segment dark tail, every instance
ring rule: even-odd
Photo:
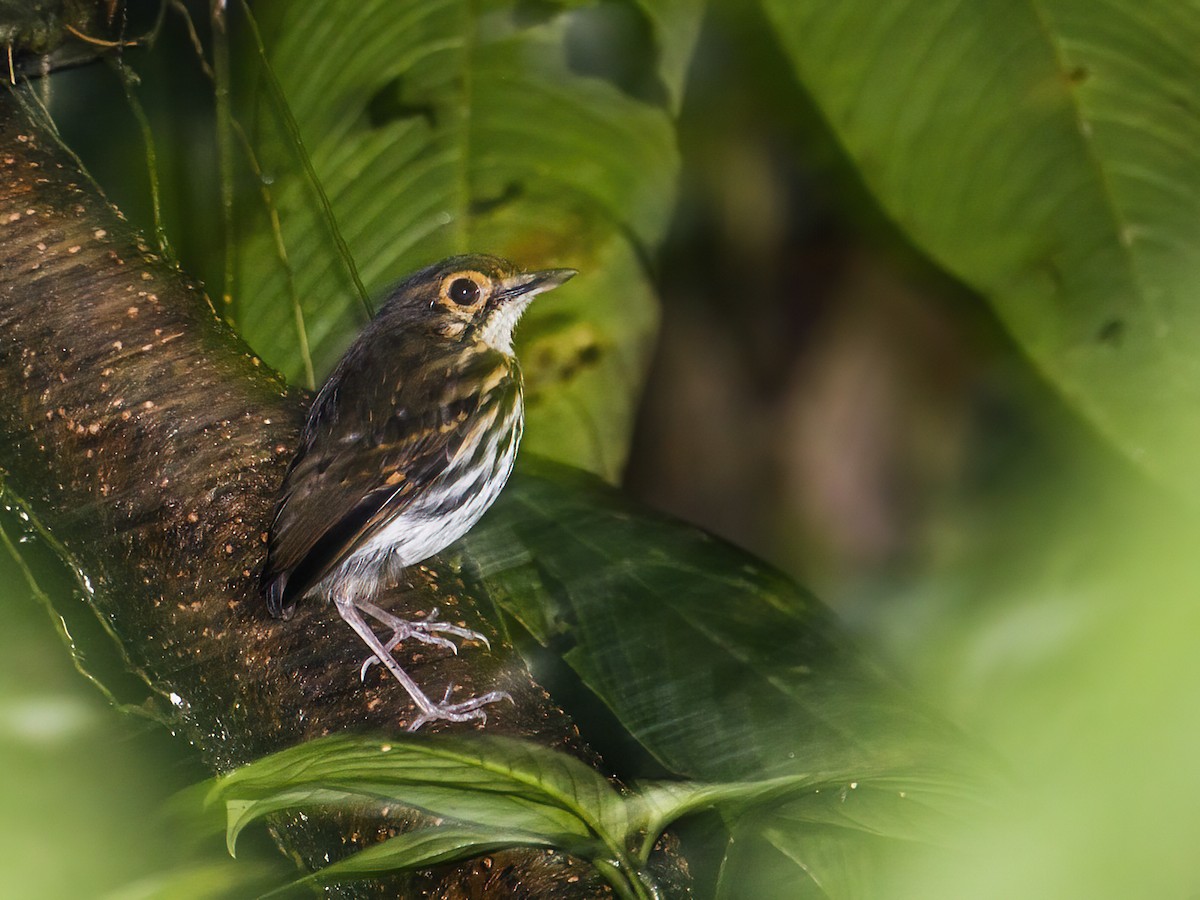
[[[290,619],[294,613],[296,605],[294,599],[287,597],[288,572],[270,575],[264,578],[262,591],[266,599],[269,612],[274,618]]]

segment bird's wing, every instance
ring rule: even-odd
[[[286,614],[300,597],[382,529],[447,468],[474,431],[471,426],[486,405],[505,401],[504,391],[519,391],[519,378],[499,355],[488,354],[484,359],[427,360],[396,384],[367,385],[351,371],[341,373],[337,394],[323,390],[310,413],[299,450],[286,477],[269,538],[269,556],[262,583],[273,614]]]

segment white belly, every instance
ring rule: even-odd
[[[368,597],[381,588],[381,583],[402,568],[419,563],[441,551],[466,534],[494,502],[511,474],[521,436],[521,420],[518,414],[510,441],[505,434],[493,435],[485,452],[487,457],[500,456],[492,476],[464,496],[448,511],[439,508],[446,496],[460,494],[463,488],[455,486],[470,463],[469,459],[456,459],[448,465],[446,471],[422,491],[421,496],[317,585],[313,589],[326,594],[335,589],[349,590],[357,596]],[[500,450],[500,443],[508,443],[504,450]]]

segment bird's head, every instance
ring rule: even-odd
[[[555,269],[525,272],[508,260],[488,255],[463,255],[449,258],[415,273],[395,288],[380,313],[380,319],[400,319],[405,325],[423,325],[435,334],[452,341],[478,340],[504,354],[511,356],[513,332],[521,315],[535,296],[560,285],[576,274],[574,269]]]

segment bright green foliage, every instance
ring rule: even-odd
[[[207,803],[224,803],[228,813],[227,840],[231,854],[238,836],[251,821],[285,809],[313,811],[321,808],[388,805],[419,809],[439,819],[439,824],[403,834],[330,864],[302,881],[330,882],[453,861],[516,846],[555,847],[595,862],[620,897],[655,897],[646,863],[656,839],[674,820],[699,810],[718,808],[733,816],[784,797],[843,787],[836,781],[802,774],[766,780],[723,783],[650,782],[623,794],[592,768],[561,752],[507,738],[477,735],[465,737],[406,737],[383,740],[339,735],[281,751],[216,780],[208,792]]]
[[[1033,2],[930,0],[819,2],[815,0],[763,0],[802,83],[815,99],[879,200],[912,241],[990,301],[1022,347],[1059,390],[1131,458],[1192,495],[1200,490],[1195,448],[1200,441],[1200,306],[1193,299],[1200,279],[1200,121],[1200,15],[1194,3],[1046,0]]]
[[[344,739],[288,750],[217,782],[230,848],[257,820],[285,810],[404,803],[447,820],[337,862],[312,880],[360,877],[518,846],[564,848],[596,864],[627,897],[645,890],[645,854],[660,830],[701,809],[718,808],[727,826],[715,896],[808,898],[1189,896],[1198,890],[1190,856],[1199,830],[1196,725],[1196,516],[1116,464],[1055,405],[1034,391],[1013,401],[1036,440],[1019,461],[1011,447],[967,452],[1004,455],[1003,480],[987,497],[963,492],[932,520],[943,541],[915,574],[891,574],[860,633],[888,650],[926,700],[991,746],[1014,776],[977,803],[957,734],[860,654],[843,624],[787,578],[727,544],[631,504],[595,478],[527,455],[496,508],[461,545],[465,576],[513,618],[512,632],[557,652],[624,730],[677,778],[622,789],[576,760],[513,741],[396,740],[390,748]],[[1194,1],[766,0],[725,6],[742,16],[765,10],[770,29],[868,187],[905,237],[984,298],[1054,389],[1127,456],[1182,494],[1200,488],[1192,453],[1200,435],[1200,318],[1191,299],[1200,261],[1200,11]],[[529,266],[575,265],[582,275],[533,307],[518,334],[531,408],[527,447],[613,479],[620,469],[658,312],[649,267],[675,209],[679,154],[674,130],[704,4],[699,0],[319,0],[255,2],[268,55],[356,261],[376,302],[389,283],[422,263],[462,250],[502,252]],[[360,326],[364,314],[264,82],[242,118],[256,142],[294,271],[295,296],[277,260],[265,214],[239,237],[237,322],[254,348],[295,379],[305,370],[292,302],[297,298],[319,378]],[[158,894],[184,897],[187,882],[225,884],[227,870],[184,867]],[[15,770],[60,759],[44,741],[7,749]],[[243,74],[255,72],[255,48],[235,41]],[[46,771],[54,791],[84,787]],[[796,109],[764,112],[786,128]],[[257,190],[239,193],[251,217]],[[22,794],[21,810],[49,808]]]
[[[492,251],[528,266],[574,266],[582,273],[568,288],[534,305],[517,336],[528,387],[528,446],[613,478],[620,470],[656,320],[656,302],[645,261],[662,237],[674,202],[678,161],[671,122],[701,12],[697,0],[616,5],[616,28],[648,32],[653,65],[595,36],[608,19],[576,4],[523,4],[450,0],[422,3],[322,1],[255,3],[271,63],[297,120],[308,152],[373,299],[409,271],[452,253]],[[289,141],[266,141],[263,148],[318,378],[330,368],[364,319],[360,303]],[[288,286],[264,218],[240,250],[240,328],[267,361],[295,379],[305,371]],[[277,118],[269,101],[261,118],[269,133]]]

